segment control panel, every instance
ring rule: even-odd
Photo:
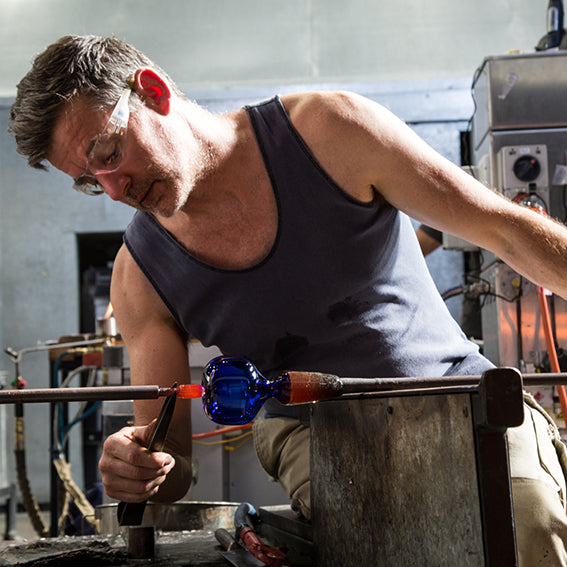
[[[498,191],[513,199],[520,193],[527,193],[530,187],[535,187],[539,193],[547,195],[549,188],[547,145],[519,145],[515,146],[503,146],[498,153],[497,163],[499,168]]]

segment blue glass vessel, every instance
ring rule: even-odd
[[[290,401],[290,379],[287,373],[282,374],[273,380],[266,379],[247,358],[239,357],[227,357],[221,356],[210,361],[204,371],[202,385],[204,390],[202,401],[204,412],[214,422],[226,425],[240,425],[248,423],[255,417],[265,401],[269,398],[273,397],[285,404]]]

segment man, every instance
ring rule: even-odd
[[[567,231],[563,226],[504,200],[437,154],[382,106],[349,93],[303,93],[290,95],[216,117],[185,98],[162,70],[133,48],[117,40],[93,37],[65,37],[46,49],[19,85],[10,125],[19,149],[35,168],[47,161],[74,179],[74,187],[90,194],[103,193],[138,209],[114,265],[111,294],[117,322],[130,355],[132,381],[137,384],[190,382],[186,343],[189,333],[206,345],[215,344],[226,354],[248,355],[266,376],[293,369],[326,371],[349,376],[402,376],[476,374],[491,366],[451,319],[430,279],[410,221],[400,210],[439,230],[452,233],[492,251],[526,277],[567,298]],[[517,532],[522,564],[566,565],[565,480],[542,413],[526,404],[526,425],[509,432],[513,473],[522,481],[514,485]],[[190,419],[187,405],[178,404],[164,453],[150,453],[142,447],[160,403],[136,401],[136,424],[107,438],[99,467],[107,495],[124,501],[173,500],[181,497],[190,485]],[[309,430],[302,411],[267,402],[267,418],[254,424],[255,447],[263,467],[286,488],[295,510],[309,518]],[[537,437],[533,422],[542,422],[544,437]]]

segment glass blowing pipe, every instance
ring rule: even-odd
[[[177,388],[164,388],[153,385],[143,386],[105,386],[65,388],[20,389],[0,390],[0,404],[20,403],[63,402],[88,401],[111,400],[156,399],[160,397],[169,396],[183,387],[185,392],[184,397],[201,397],[202,390],[200,385],[186,385]],[[192,389],[196,395],[189,395]]]
[[[347,394],[417,390],[421,393],[437,388],[478,388],[481,376],[412,377],[380,378],[343,378],[330,374],[301,371],[288,371],[280,374],[272,379],[265,378],[258,370],[251,361],[243,357],[231,357],[221,356],[210,361],[204,371],[202,384],[204,389],[202,401],[204,412],[214,422],[225,425],[240,425],[251,422],[266,400],[273,397],[284,405],[318,401],[337,397]],[[567,383],[567,374],[531,374],[522,376],[524,385],[558,385]]]

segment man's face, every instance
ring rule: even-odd
[[[125,140],[123,157],[116,171],[95,174],[99,187],[110,197],[140,210],[151,212],[164,217],[171,217],[183,206],[191,189],[191,180],[195,175],[194,166],[186,156],[191,154],[191,139],[187,139],[189,133],[174,112],[165,117],[141,103],[131,110]],[[53,166],[75,179],[88,171],[88,153],[107,123],[110,113],[93,110],[84,99],[79,97],[67,103],[55,125],[48,159]]]

